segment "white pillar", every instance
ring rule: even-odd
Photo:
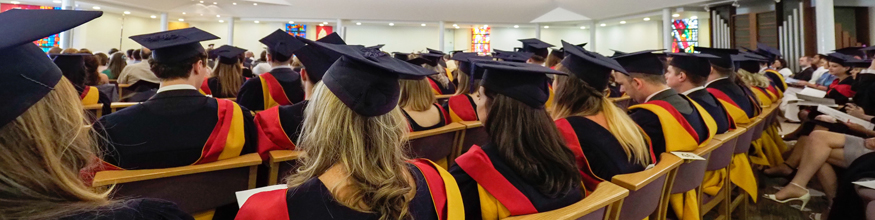
[[[72,39],[72,33],[73,29],[71,29],[60,33],[60,39],[59,46],[64,49],[69,48],[71,47]],[[71,0],[63,0],[61,9],[64,10],[74,10],[75,1]]]
[[[540,39],[541,37],[541,25],[540,23],[536,23],[535,34],[535,38]]]
[[[875,24],[875,7],[869,7],[869,21],[870,25],[873,24]],[[875,28],[870,28],[870,39],[869,41],[870,45],[868,46],[873,46],[871,45],[875,44]]]
[[[445,30],[446,32],[445,26],[445,22],[443,21],[439,21],[439,46],[440,50],[445,50],[444,45],[445,47]]]
[[[589,32],[590,30],[590,39],[588,43],[589,49],[591,51],[596,51],[596,47],[597,43],[596,38],[596,32],[598,27],[597,23],[599,23],[595,20],[592,20],[591,22]]]
[[[336,25],[334,29],[334,31],[338,33],[338,35],[342,37],[342,39],[344,35],[345,37],[345,33],[343,33],[344,29],[343,30],[342,20],[338,18],[337,20],[336,18]]]
[[[228,20],[228,34],[227,38],[228,42],[227,45],[234,45],[234,31],[235,21],[235,17],[229,17]]]
[[[825,54],[836,49],[835,28],[834,5],[834,0],[815,0],[815,7],[816,23],[817,49],[818,53]]]
[[[669,50],[672,48],[671,41],[672,43],[671,34],[672,18],[671,9],[667,8],[664,8],[662,12],[662,23],[663,49]]]
[[[164,12],[163,11],[160,15],[161,29],[161,31],[167,31],[168,29],[168,13]]]

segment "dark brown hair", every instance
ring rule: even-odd
[[[201,53],[192,57],[182,61],[171,63],[164,63],[157,61],[153,59],[149,60],[151,69],[159,79],[168,80],[184,78],[189,78],[192,69],[192,65],[198,62],[198,61],[202,61],[204,66],[206,66],[206,62],[207,56],[205,53]]]
[[[92,55],[87,55],[83,57],[85,72],[85,79],[84,84],[90,86],[97,86],[100,82],[100,78],[98,70],[99,66],[99,62],[96,56]]]
[[[579,186],[581,179],[572,151],[566,146],[555,125],[545,109],[536,109],[504,95],[486,89],[485,95],[492,100],[486,104],[489,111],[485,124],[491,142],[497,146],[499,155],[508,166],[526,182],[534,186],[542,193],[554,198],[568,193],[572,190],[582,190]]]
[[[110,69],[110,73],[109,78],[115,79],[118,78],[123,69],[127,66],[127,63],[123,53],[118,53],[118,52],[113,54],[108,65],[108,69]]]
[[[142,60],[141,54],[141,50],[137,49],[132,52],[132,56],[134,60]]]

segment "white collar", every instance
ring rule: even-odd
[[[651,98],[660,93],[671,89],[672,88],[665,88],[665,89],[658,91],[648,96],[644,103],[649,102]]]
[[[681,94],[688,96],[691,93],[696,91],[705,89],[705,87],[701,86],[697,87],[696,87],[686,91]]]
[[[175,84],[177,85],[162,86],[158,89],[157,93],[176,90],[197,90],[197,88],[191,85],[187,84]]]
[[[768,67],[762,67],[759,72],[762,72],[760,73],[764,72],[770,68]]]
[[[274,66],[270,69],[272,70],[282,68],[286,68],[291,69],[293,68],[289,65],[281,65],[279,66]]]
[[[866,68],[868,69],[864,69],[858,74],[875,74],[875,70],[871,69]]]
[[[708,87],[711,83],[724,79],[728,79],[728,77],[720,77],[722,78],[718,78],[714,80],[707,82],[704,86],[704,87]]]

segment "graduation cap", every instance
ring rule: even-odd
[[[848,61],[846,63],[855,68],[869,68],[867,67],[871,66],[872,60],[868,60],[852,59],[854,60]]]
[[[711,64],[723,68],[730,69],[734,68],[731,55],[738,54],[739,51],[736,49],[725,49],[702,47],[695,47],[694,50],[702,53],[716,56],[719,58],[713,58],[709,59]]]
[[[428,53],[433,54],[445,55],[445,53],[439,50],[432,49],[430,48],[426,48],[428,52]]]
[[[33,43],[37,40],[75,27],[101,16],[104,12],[98,11],[45,10],[25,10],[13,9],[0,14],[0,56],[0,87],[0,97],[4,97],[0,102],[0,126],[5,125],[22,114],[48,94],[57,84],[63,76],[62,72],[45,53],[45,52]]]
[[[431,53],[421,53],[419,58],[422,58],[426,60],[427,62],[425,63],[431,66],[438,66],[443,57],[443,54]]]
[[[299,61],[303,64],[306,70],[306,73],[310,81],[315,82],[321,81],[325,73],[334,62],[341,57],[341,54],[321,47],[313,46],[313,41],[303,38],[295,38],[299,40],[308,44],[308,45],[301,48],[294,52]],[[345,43],[335,32],[325,37],[321,38],[316,42],[328,43],[331,44],[345,45]]]
[[[405,61],[414,65],[420,66],[424,64],[430,63],[429,59],[424,58],[422,57],[418,57],[416,58],[407,60]]]
[[[360,115],[368,117],[383,115],[394,109],[397,105],[400,95],[399,79],[409,79],[413,80],[422,79],[428,75],[436,74],[437,72],[396,59],[378,50],[357,45],[344,45],[314,42],[309,45],[338,53],[342,55],[338,60],[334,62],[324,75],[323,82],[328,89],[335,95],[348,107]]]
[[[517,62],[525,63],[528,59],[532,57],[534,54],[526,52],[517,52],[509,51],[495,50],[494,57],[500,59],[504,61]]]
[[[531,38],[529,39],[522,39],[518,40],[523,43],[522,52],[528,52],[543,57],[547,57],[548,55],[548,48],[553,47],[554,47],[554,45],[547,43],[535,38]]]
[[[290,58],[295,54],[293,53],[306,45],[304,43],[288,33],[279,29],[266,36],[258,41],[263,44],[268,46],[268,53],[281,56],[281,57]]]
[[[835,52],[838,53],[844,54],[850,56],[856,56],[865,59],[866,57],[865,51],[861,50],[865,48],[861,47],[844,47],[846,48],[836,49]]]
[[[475,62],[486,61],[490,61],[492,58],[484,56],[479,56],[478,53],[458,53],[452,57],[452,61],[453,60],[459,61],[458,69],[464,74],[468,75],[470,79],[469,84],[473,85],[474,81],[482,78],[483,69],[479,69],[475,67]],[[469,93],[473,92],[477,87],[471,85]]]
[[[602,91],[607,88],[612,71],[617,71],[626,74],[628,74],[627,70],[621,66],[618,62],[613,59],[605,57],[595,52],[588,51],[581,47],[562,41],[563,47],[567,57],[561,62],[563,66],[576,76],[592,87],[600,91]]]
[[[217,54],[219,58],[219,62],[225,64],[235,64],[241,61],[240,55],[246,52],[246,49],[236,47],[227,45],[224,45],[214,50],[212,50]]]
[[[551,49],[550,56],[553,56],[561,60],[565,58],[565,53],[564,48],[560,48],[562,49]]]
[[[655,75],[664,75],[665,71],[665,65],[658,54],[652,52],[663,50],[645,50],[612,57],[629,73],[641,73]]]
[[[394,58],[399,59],[404,61],[408,61],[410,53],[394,52],[393,55]]]
[[[481,86],[524,103],[529,106],[536,109],[543,109],[545,104],[549,97],[548,78],[545,74],[555,74],[566,75],[565,73],[535,64],[521,63],[501,61],[491,61],[486,60],[474,63],[477,69],[482,68],[484,72]]]
[[[452,55],[456,55],[457,53],[461,53],[465,51],[463,50],[452,50],[454,51],[450,51],[451,56]]]
[[[757,73],[761,70],[760,63],[768,61],[761,57],[751,56],[748,54],[737,54],[735,55],[731,55],[732,60],[739,69],[745,70],[751,73]]]
[[[367,48],[379,50],[386,45],[384,44],[378,44],[378,45],[367,47]]]
[[[680,69],[687,73],[704,77],[708,77],[711,71],[711,67],[709,59],[719,59],[718,56],[702,53],[671,53],[667,55],[672,57],[670,65]]]
[[[776,59],[782,55],[780,51],[780,50],[777,49],[767,45],[767,44],[762,43],[758,43],[757,46],[757,50],[760,54],[764,54],[768,58],[772,60]]]
[[[829,53],[831,54],[827,54],[827,58],[828,62],[835,63],[845,67],[852,66],[847,62],[850,61],[857,60],[857,59],[849,55],[844,54],[840,53]]]
[[[85,84],[85,80],[87,75],[86,70],[84,58],[92,54],[84,53],[77,53],[75,54],[52,54],[48,55],[52,58],[52,62],[60,69],[64,77],[68,78],[71,83],[79,89],[83,89]]]
[[[220,39],[219,37],[194,27],[190,28],[166,31],[128,37],[145,47],[151,49],[153,60],[164,63],[168,63],[179,62],[205,52],[200,42],[209,40]]]

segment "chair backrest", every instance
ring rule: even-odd
[[[466,129],[465,125],[458,123],[452,123],[442,127],[425,131],[411,132],[408,137],[409,139],[409,146],[406,150],[412,158],[426,158],[435,161],[445,159],[449,160],[457,150],[459,134]]]
[[[686,161],[678,167],[674,179],[680,181],[673,181],[671,194],[686,192],[694,189],[701,185],[708,163],[708,159],[713,151],[722,145],[723,141],[712,139],[706,146],[702,146],[695,150],[693,153],[707,159],[705,160],[698,160]]]
[[[626,189],[609,182],[601,182],[591,194],[582,200],[566,207],[546,212],[505,218],[507,220],[541,220],[545,219],[558,220],[604,220],[607,215],[614,209],[622,203],[623,199],[629,195],[629,190]]]
[[[756,132],[755,128],[757,124],[757,122],[753,122],[747,127],[746,128],[745,132],[740,135],[737,139],[735,150],[734,149],[734,154],[747,153],[749,150],[751,146],[752,140],[753,142],[754,133]]]
[[[300,164],[297,160],[302,152],[297,150],[277,150],[269,152],[269,159],[268,163],[269,171],[267,180],[266,185],[274,185],[282,182],[281,180],[290,175]]]
[[[119,110],[120,109],[130,107],[141,103],[137,102],[114,102],[110,104],[112,112],[115,112]]]
[[[762,136],[763,131],[766,124],[765,116],[761,117],[759,117],[756,123],[755,130],[752,137],[752,141],[754,141],[760,139]]]
[[[144,197],[162,199],[176,203],[180,209],[190,214],[211,210],[229,204],[236,204],[235,192],[255,188],[257,168],[261,161],[259,154],[253,153],[230,159],[218,161],[212,163],[161,169],[108,171],[101,171],[96,174],[92,185],[96,187],[116,184],[114,190],[114,198],[123,198]]]
[[[104,114],[103,111],[103,104],[97,103],[99,104],[96,104],[86,105],[82,108],[88,112],[90,112],[94,113],[95,118],[93,119],[98,119]],[[89,120],[92,121],[96,121],[94,120]]]
[[[479,121],[464,121],[459,123],[466,125],[466,129],[462,138],[461,139],[460,151],[457,152],[457,156],[465,153],[470,147],[474,145],[483,146],[489,142],[489,136],[483,124]]]
[[[746,128],[739,127],[734,130],[726,133],[715,136],[714,140],[719,140],[722,142],[720,146],[712,152],[708,159],[708,163],[706,171],[712,171],[722,169],[728,166],[731,162],[735,149],[737,145],[738,137],[746,131]]]
[[[621,206],[621,211],[616,218],[622,220],[640,220],[655,213],[660,204],[667,201],[671,187],[670,176],[683,161],[679,158],[669,153],[662,153],[660,162],[653,168],[635,173],[618,175],[614,176],[611,182],[630,190],[630,194],[623,202]]]

